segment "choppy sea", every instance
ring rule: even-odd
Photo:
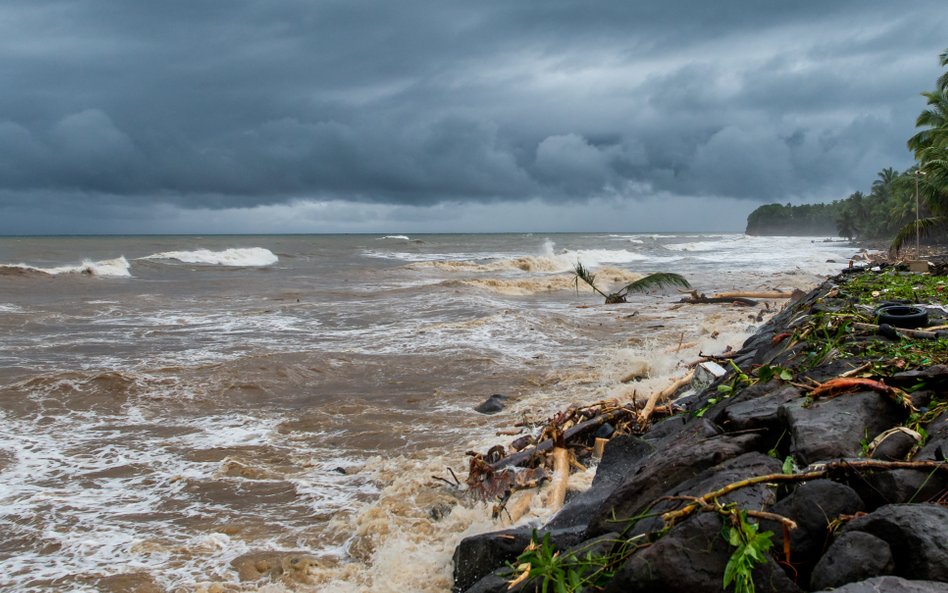
[[[700,353],[735,348],[760,324],[758,312],[717,305],[679,305],[674,289],[634,296],[628,304],[609,306],[581,284],[577,289],[570,271],[577,261],[592,269],[605,290],[655,271],[678,271],[702,292],[809,288],[845,266],[855,247],[815,238],[752,237],[736,234],[507,234],[499,235],[0,237],[0,591],[450,591],[452,548],[464,535],[495,528],[485,504],[468,501],[431,475],[449,478],[448,467],[464,478],[467,451],[509,441],[504,432],[525,418],[542,419],[566,405],[645,393],[663,386]],[[487,417],[471,409],[494,392],[511,397],[505,412]],[[648,377],[639,383],[621,383],[632,368]],[[541,520],[539,507],[523,521]]]

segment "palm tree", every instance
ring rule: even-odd
[[[605,304],[612,304],[625,303],[629,294],[636,292],[643,292],[653,288],[668,286],[679,286],[685,288],[691,288],[690,284],[683,276],[673,273],[658,272],[650,274],[623,287],[617,292],[606,294],[595,285],[595,274],[578,261],[574,269],[574,280],[577,291],[580,279],[605,299]]]
[[[912,222],[902,227],[891,243],[890,251],[898,253],[905,241],[917,233],[926,235],[936,229],[944,227],[948,221],[948,71],[938,78],[935,91],[923,93],[927,100],[928,107],[916,119],[916,128],[923,128],[908,140],[907,145],[912,150],[919,165],[915,172],[919,196],[927,206],[930,215]],[[939,56],[941,66],[948,67],[948,49]]]

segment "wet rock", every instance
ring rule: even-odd
[[[636,553],[619,569],[613,579],[605,588],[605,593],[720,593],[724,570],[733,550],[722,537],[722,519],[718,514],[707,513],[695,516],[673,528],[670,532],[647,548]],[[756,591],[760,593],[779,592],[793,593],[801,591],[784,573],[769,556],[766,563],[753,572]]]
[[[803,401],[796,401],[780,406],[779,415],[788,426],[791,436],[791,452],[804,466],[815,462],[847,457],[856,457],[861,450],[861,442],[869,435],[875,435],[901,422],[905,413],[893,403],[875,392],[866,391],[850,394],[844,394],[828,400],[818,400],[805,407]]]
[[[918,470],[900,469],[897,470],[862,472],[848,480],[849,485],[856,490],[869,509],[875,509],[883,505],[903,503],[921,503],[934,500],[941,496],[948,487],[948,472],[940,471],[934,472]]]
[[[464,591],[499,568],[516,559],[531,541],[532,530],[528,528],[520,528],[475,535],[465,538],[456,547],[454,555],[454,579],[456,591]]]
[[[870,534],[862,532],[849,532],[839,536],[814,568],[810,583],[812,589],[825,589],[892,573],[894,566],[893,556],[888,543]]]
[[[503,571],[497,571],[497,572],[489,574],[479,580],[463,592],[466,593],[506,593],[509,591],[519,591],[524,590],[521,588],[509,589],[509,579],[507,575],[498,574]],[[459,591],[457,588],[455,591]]]
[[[483,402],[475,407],[474,410],[483,414],[494,414],[498,413],[504,409],[505,403],[508,398],[507,396],[500,394],[493,394]]]
[[[860,582],[848,584],[831,590],[835,593],[948,593],[948,583],[930,581],[912,580],[891,576],[882,576],[868,579]]]
[[[652,503],[665,493],[705,470],[754,449],[761,439],[758,434],[724,435],[708,438],[701,438],[701,426],[694,426],[679,434],[668,446],[661,448],[644,460],[634,472],[625,476],[594,513],[589,522],[589,537],[612,531],[616,522],[639,515],[644,508]]]
[[[642,437],[651,442],[660,442],[671,438],[685,430],[688,426],[687,417],[683,416],[677,416],[662,420],[654,424],[648,432]]]
[[[846,525],[841,534],[857,531],[868,533],[888,542],[893,554],[896,575],[924,580],[948,581],[948,508],[934,504],[897,504],[883,506],[870,514],[856,519]]]
[[[714,416],[714,421],[726,431],[738,431],[759,428],[776,428],[779,424],[778,413],[779,407],[802,397],[798,389],[774,381],[763,385],[758,384],[743,390],[738,395],[727,401],[722,410]]]
[[[708,469],[689,479],[684,481],[672,489],[662,494],[662,498],[673,496],[700,496],[721,488],[729,484],[755,476],[780,472],[782,464],[777,460],[757,451],[744,454]],[[760,510],[768,509],[776,502],[776,490],[767,484],[756,484],[735,491],[718,499],[721,504],[735,503],[738,508]],[[633,535],[658,531],[664,527],[660,516],[639,520],[628,534]],[[681,501],[660,501],[650,510],[655,513],[662,513],[681,507]]]
[[[615,431],[615,427],[607,422],[600,426],[593,434],[593,438],[600,438],[607,439],[611,438]]]
[[[877,436],[869,446],[871,458],[889,461],[904,460],[921,439],[921,435],[913,430],[900,426],[888,430]]]
[[[465,591],[492,573],[506,566],[508,562],[513,562],[524,550],[532,540],[534,529],[526,527],[480,534],[464,538],[456,548],[454,555],[454,591]],[[581,529],[556,529],[537,532],[538,537],[542,537],[544,533],[549,533],[552,545],[558,549],[567,549],[583,540]]]
[[[948,412],[945,412],[940,415],[925,428],[928,434],[928,440],[924,446],[914,458],[914,460],[932,460],[943,461],[948,459]]]
[[[790,531],[791,562],[806,574],[825,549],[830,538],[828,530],[829,524],[843,514],[853,514],[864,510],[864,503],[853,489],[843,484],[821,479],[807,482],[799,486],[789,495],[774,505],[771,512],[794,520],[799,528]],[[777,522],[761,521],[762,527],[780,535],[782,528]]]

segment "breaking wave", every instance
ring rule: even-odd
[[[393,240],[398,240],[409,241],[410,237],[406,235],[388,235],[381,237],[380,240],[384,240],[388,239]]]
[[[121,257],[109,260],[93,261],[87,259],[77,265],[60,266],[47,268],[32,266],[25,264],[0,264],[0,276],[53,276],[78,274],[91,276],[108,277],[131,277],[129,270],[130,264],[123,255]]]
[[[244,267],[251,267],[268,266],[276,263],[280,260],[274,253],[264,248],[256,247],[252,248],[233,248],[220,251],[213,251],[206,249],[200,249],[192,251],[176,251],[156,253],[142,258],[148,260],[176,260],[184,263]]]

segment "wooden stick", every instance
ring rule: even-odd
[[[564,447],[555,447],[552,452],[553,462],[553,476],[551,480],[547,506],[554,512],[559,510],[562,506],[564,502],[569,478],[569,451]]]
[[[723,298],[727,299],[732,298],[752,298],[777,299],[792,298],[792,293],[777,291],[763,291],[759,292],[747,291],[738,291],[734,292],[716,293],[709,298]]]
[[[530,509],[532,501],[536,493],[533,488],[528,490],[522,490],[517,492],[512,496],[516,497],[506,505],[507,521],[511,524],[515,523],[527,513]]]
[[[695,291],[691,291],[691,296],[680,299],[680,303],[704,304],[709,303],[722,303],[739,304],[747,306],[756,306],[758,302],[748,298],[740,297],[709,297],[703,294],[699,294]]]
[[[596,437],[593,449],[592,456],[597,459],[601,459],[603,455],[605,445],[608,443],[608,439]]]
[[[948,462],[943,461],[893,462],[874,460],[861,460],[855,461],[841,460],[828,463],[818,470],[797,474],[771,474],[753,477],[728,484],[721,488],[699,497],[693,502],[678,510],[665,513],[662,518],[666,525],[672,525],[692,514],[712,501],[738,489],[762,483],[806,481],[825,477],[832,471],[847,469],[880,469],[884,470],[901,469],[936,470],[948,471]]]
[[[691,370],[689,373],[675,381],[670,385],[662,390],[652,394],[647,401],[639,416],[638,421],[640,426],[644,426],[648,421],[652,414],[658,401],[664,398],[670,397],[683,387],[692,381],[695,371]]]

